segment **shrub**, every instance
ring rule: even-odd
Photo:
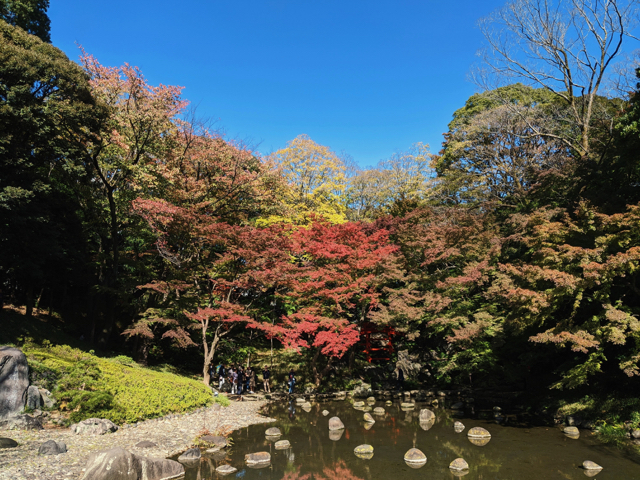
[[[56,386],[50,389],[60,401],[60,406],[71,411],[71,421],[77,421],[92,417],[106,418],[118,423],[131,423],[172,413],[179,413],[212,404],[213,398],[210,389],[201,382],[174,374],[147,369],[139,366],[127,357],[122,356],[111,359],[104,359],[83,351],[66,346],[42,346],[26,345],[23,350],[40,376],[44,372],[51,372],[47,378],[51,379],[55,378]],[[226,398],[219,398],[218,402],[224,405]]]

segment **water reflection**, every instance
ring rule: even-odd
[[[233,433],[234,446],[219,452],[205,453],[199,467],[187,469],[185,480],[214,480],[223,478],[214,470],[225,463],[237,468],[238,472],[225,478],[241,478],[245,480],[331,480],[452,479],[463,476],[467,480],[537,480],[545,478],[581,479],[592,473],[581,468],[582,461],[589,459],[605,467],[597,478],[640,478],[640,465],[622,453],[596,444],[592,436],[585,431],[578,440],[569,439],[559,430],[541,427],[519,428],[511,421],[504,425],[497,425],[492,412],[483,420],[466,412],[463,422],[470,426],[484,427],[492,434],[491,439],[473,439],[455,431],[454,423],[460,416],[452,417],[441,400],[439,408],[429,407],[436,415],[428,421],[420,421],[419,411],[427,405],[417,403],[414,411],[402,411],[399,401],[385,408],[387,414],[377,417],[375,423],[365,424],[361,411],[355,410],[347,400],[313,404],[309,412],[304,411],[291,402],[269,405],[264,413],[278,420],[268,427],[278,427],[282,433],[279,439],[289,441],[292,447],[278,451],[270,439],[265,438],[265,425],[252,426]],[[246,468],[243,455],[261,451],[270,452],[271,464],[257,470]],[[423,451],[429,460],[418,469],[405,463],[404,456],[412,447]],[[366,460],[353,454],[355,447],[363,444],[374,446],[375,456]],[[456,472],[449,469],[450,461],[463,457],[469,464],[469,470]],[[335,415],[341,419],[346,429],[328,431],[329,418]],[[379,399],[374,406],[385,405]],[[326,416],[321,413],[326,409],[331,413]]]

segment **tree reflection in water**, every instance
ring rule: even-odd
[[[301,475],[300,472],[300,467],[294,472],[288,472],[283,476],[282,480],[359,480],[365,480],[362,478],[357,476],[349,469],[344,460],[336,461],[333,465],[324,468],[322,472],[314,474],[313,477],[309,473]]]

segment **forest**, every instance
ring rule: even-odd
[[[254,146],[225,137],[198,116],[178,86],[150,84],[140,69],[132,65],[106,66],[84,49],[77,64],[50,43],[46,3],[0,1],[0,8],[0,286],[6,314],[11,307],[29,317],[38,312],[64,324],[64,330],[99,350],[130,356],[142,365],[175,364],[199,374],[208,385],[210,365],[249,360],[257,351],[296,352],[308,383],[319,390],[339,387],[338,378],[366,378],[366,355],[361,342],[361,327],[394,328],[394,355],[404,350],[419,367],[408,376],[413,384],[477,386],[539,391],[568,390],[637,393],[640,355],[640,97],[635,58],[622,55],[637,19],[634,2],[567,1],[568,8],[549,9],[546,1],[513,1],[480,24],[489,46],[475,80],[483,87],[454,112],[440,147],[417,143],[367,169],[303,133],[266,156]],[[36,5],[23,11],[14,6]]]

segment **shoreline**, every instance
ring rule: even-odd
[[[217,413],[213,407],[202,408],[188,413],[168,415],[164,417],[142,421],[135,424],[120,426],[117,432],[101,435],[74,435],[69,428],[46,429],[37,431],[15,430],[0,430],[0,437],[11,438],[20,444],[17,448],[0,449],[0,480],[60,480],[81,478],[89,455],[97,451],[120,447],[140,456],[168,458],[184,451],[192,444],[198,434],[203,428],[236,430],[252,425],[272,422],[275,420],[258,413],[270,400],[244,401],[240,402],[232,400],[228,407],[222,407]],[[41,444],[49,440],[61,441],[67,444],[67,453],[53,456],[38,455],[38,450]],[[157,447],[147,448],[134,447],[140,441],[148,441],[156,443]]]

